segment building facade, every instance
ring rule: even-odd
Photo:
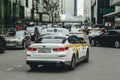
[[[83,8],[84,15],[84,19],[90,21],[91,19],[91,1],[89,0],[84,0],[84,10]]]
[[[1,28],[6,28],[13,27],[14,26],[16,21],[21,19],[30,18],[31,18],[32,3],[32,0],[0,0],[0,7],[1,5],[0,10],[0,17],[1,15],[0,20],[0,24]]]
[[[63,10],[62,8],[62,13],[65,14],[69,13],[70,14],[74,16],[78,15],[77,14],[77,0],[62,0],[62,4],[63,2],[62,6]]]
[[[110,0],[110,5],[113,6],[113,5],[116,6],[120,6],[120,0]]]
[[[112,17],[116,20],[112,21],[114,22],[114,25],[118,25],[119,27],[120,23],[120,0],[110,0],[110,6],[115,6],[115,12],[107,14],[106,13],[106,17]]]
[[[21,20],[37,20],[37,21],[42,23],[43,21],[44,23],[47,22],[58,21],[60,12],[61,7],[60,9],[59,5],[60,7],[59,2],[62,0],[0,0],[0,29],[12,27],[14,27],[14,26],[16,22],[16,21]]]
[[[92,23],[103,24],[106,22],[110,22],[114,20],[113,18],[109,18],[109,19],[102,16],[104,15],[115,11],[115,7],[113,6],[108,5],[110,4],[110,0],[91,0],[91,12],[92,10],[91,15],[91,20],[94,22]]]
[[[39,21],[46,23],[44,22],[54,23],[59,21],[60,7],[60,3],[59,5],[60,1],[61,0],[43,0],[43,11],[40,15],[41,20]]]

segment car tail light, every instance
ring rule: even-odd
[[[53,51],[64,51],[69,49],[69,47],[63,47],[59,48],[53,48]]]
[[[38,49],[29,47],[26,49],[29,51],[36,51]]]
[[[83,32],[78,33],[81,34],[83,34]]]

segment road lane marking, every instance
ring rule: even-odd
[[[14,69],[13,68],[9,68],[5,71],[9,71]]]
[[[23,66],[24,65],[19,65],[17,66],[18,68]]]

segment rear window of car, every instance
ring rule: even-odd
[[[44,39],[40,42],[43,43],[62,43],[63,39]]]
[[[22,31],[16,31],[15,37],[23,37],[24,36],[24,32]]]
[[[35,28],[36,27],[27,27],[26,30],[30,32],[34,32]]]
[[[45,34],[61,34],[65,35],[69,34],[69,31],[67,29],[57,28],[46,28],[48,29],[43,29],[41,33],[42,35]]]
[[[64,43],[65,41],[65,37],[56,37],[46,36],[48,37],[44,37],[38,40],[36,43]]]
[[[77,29],[73,29],[69,32],[81,32],[83,30]]]

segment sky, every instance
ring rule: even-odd
[[[78,12],[78,16],[81,15],[83,16],[84,14],[83,10],[84,12],[84,0],[78,0],[77,4],[78,8],[77,10]]]

